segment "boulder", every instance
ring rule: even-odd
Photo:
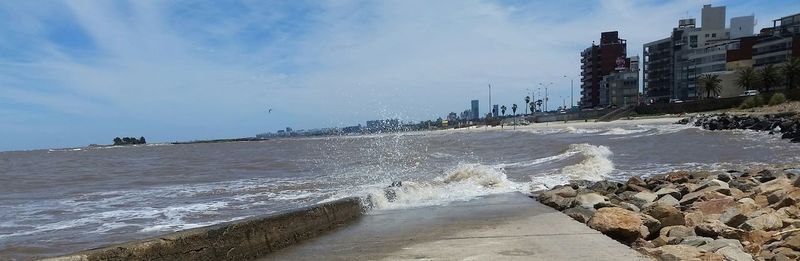
[[[796,233],[794,235],[790,236],[784,240],[783,246],[786,247],[790,248],[796,251],[800,251],[800,234]]]
[[[575,203],[579,206],[586,208],[591,208],[593,209],[595,204],[608,201],[607,200],[607,198],[597,193],[588,193],[584,194],[576,195],[575,199]]]
[[[759,230],[763,230],[768,231],[781,229],[783,226],[782,219],[777,215],[773,213],[767,213],[754,218],[748,220],[739,226],[741,228],[748,231]]]
[[[626,185],[633,185],[641,187],[646,187],[647,185],[647,183],[639,177],[637,176],[631,176],[626,183]]]
[[[663,188],[657,189],[655,193],[659,199],[667,195],[669,195],[676,199],[680,199],[682,195],[679,190],[678,190],[674,188],[667,187]]]
[[[680,206],[687,206],[699,200],[704,196],[705,192],[703,191],[695,191],[697,192],[693,192],[683,195],[683,196],[679,202]]]
[[[646,214],[651,216],[656,219],[660,222],[662,226],[666,226],[683,225],[685,224],[684,218],[684,214],[679,210],[673,206],[665,204],[654,204],[642,210],[642,212]]]
[[[714,239],[706,237],[700,236],[688,236],[681,239],[680,244],[693,246],[696,247],[700,247],[707,244],[711,243]]]
[[[698,247],[702,250],[710,252],[715,252],[720,249],[722,248],[731,246],[743,250],[744,248],[740,241],[739,241],[735,239],[727,239],[723,238],[721,239],[717,239],[705,245]]]
[[[695,228],[695,233],[700,236],[704,236],[708,237],[715,238],[719,237],[725,230],[729,228],[725,224],[718,220],[706,220],[708,221],[698,224]]]
[[[712,187],[729,188],[729,187],[728,183],[716,179],[712,179],[712,180],[705,181],[701,183],[699,187],[694,190],[697,191]]]
[[[714,253],[716,253],[721,255],[726,259],[724,260],[735,261],[752,261],[754,260],[751,255],[743,251],[742,249],[731,246],[728,246],[721,248]]]
[[[633,243],[636,239],[644,237],[649,233],[648,229],[644,225],[639,214],[631,211],[616,207],[610,207],[597,210],[588,223],[590,227],[614,239],[627,244]]]
[[[668,205],[675,206],[679,205],[679,200],[676,199],[676,198],[669,194],[668,194],[659,198],[655,203]]]
[[[671,261],[686,260],[700,260],[700,258],[704,253],[698,248],[686,245],[665,245],[654,249],[644,249],[644,252],[649,255],[654,257],[659,260]]]
[[[632,203],[640,207],[645,204],[648,203],[655,201],[657,199],[657,195],[654,193],[647,191],[642,191],[633,195],[631,198]]]
[[[778,178],[761,184],[754,189],[754,193],[761,195],[766,195],[777,190],[790,188],[792,185],[789,179],[783,178]]]
[[[733,227],[737,227],[749,219],[748,215],[755,211],[759,207],[755,204],[743,203],[739,203],[737,206],[728,208],[721,214],[720,219],[723,223],[729,226]]]
[[[551,193],[551,191],[547,191],[539,194],[538,199],[540,202],[555,209],[560,211],[574,206],[575,202],[574,198],[569,198],[560,196],[555,193]]]
[[[717,174],[717,179],[723,181],[723,182],[727,182],[731,181],[732,177],[730,173],[724,172]]]
[[[668,174],[665,180],[671,183],[684,183],[689,181],[690,173],[685,171],[677,171],[679,172],[675,172]]]
[[[693,229],[689,227],[680,225],[675,225],[677,226],[668,226],[661,228],[660,232],[658,233],[662,236],[665,236],[671,238],[682,238],[690,236],[696,236]]]
[[[587,188],[602,195],[607,195],[616,193],[623,188],[623,184],[617,182],[604,180],[605,181],[599,181],[594,183]]]
[[[736,203],[732,197],[727,197],[723,198],[713,199],[710,200],[695,202],[691,204],[690,210],[699,211],[705,215],[716,214],[721,214],[728,208],[736,206]]]
[[[568,197],[566,198],[578,196],[577,195],[577,191],[573,188],[569,186],[562,186],[553,189],[546,192],[544,193],[550,193],[563,197]]]
[[[595,211],[593,208],[587,208],[579,206],[578,207],[574,207],[569,209],[564,210],[563,213],[567,215],[577,221],[585,224],[591,218]]]

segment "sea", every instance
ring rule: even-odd
[[[499,193],[518,192],[528,193],[568,182],[573,179],[600,180],[625,180],[631,176],[645,176],[679,170],[725,170],[799,162],[800,146],[764,132],[744,131],[706,131],[690,125],[673,124],[677,119],[648,120],[576,124],[551,123],[532,126],[481,128],[345,136],[271,139],[262,141],[180,145],[154,144],[127,146],[0,152],[0,260],[22,260],[63,254],[110,244],[151,237],[161,234],[273,213],[353,196],[361,197],[367,212],[384,209],[407,209],[447,204]]]

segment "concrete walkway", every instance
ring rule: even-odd
[[[352,225],[282,250],[265,257],[261,260],[499,260],[650,260],[633,250],[570,218],[519,193],[512,193],[489,196],[467,202],[456,202],[449,205],[414,209],[381,211],[368,214]]]

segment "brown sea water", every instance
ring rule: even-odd
[[[281,139],[253,142],[179,145],[162,145],[11,152],[0,153],[0,259],[24,259],[62,254],[83,249],[290,209],[349,196],[361,196],[371,208],[394,209],[411,208],[467,200],[485,195],[515,191],[526,192],[563,183],[570,179],[624,179],[632,175],[648,175],[680,169],[702,169],[711,170],[754,165],[798,162],[800,147],[776,136],[748,131],[710,132],[687,126],[664,123],[641,124],[633,122],[566,127],[555,124],[548,128],[484,129],[311,138]],[[392,189],[396,198],[386,198],[383,190],[395,181],[403,181],[403,187]]]

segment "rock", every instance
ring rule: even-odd
[[[737,227],[749,219],[748,213],[749,214],[759,207],[752,204],[741,204],[734,207],[730,207],[723,212],[720,217],[720,221],[729,226],[733,227]]]
[[[655,204],[641,210],[646,214],[651,216],[656,219],[660,222],[662,226],[685,225],[684,215],[682,212],[673,206],[665,204]]]
[[[569,186],[560,186],[562,187],[555,188],[545,193],[551,193],[559,196],[568,198],[577,196],[577,191],[571,187]]]
[[[677,261],[678,260],[700,260],[699,258],[703,255],[702,251],[695,247],[690,246],[686,245],[666,245],[653,249],[646,249],[645,252],[649,255],[661,260]]]
[[[671,195],[667,194],[658,199],[655,203],[668,205],[675,206],[679,205],[679,200],[678,200]]]
[[[690,236],[696,236],[693,229],[689,227],[678,225],[674,226],[667,226],[662,228],[659,233],[662,236],[673,238],[677,237],[678,238],[682,238]]]
[[[678,203],[682,206],[687,206],[691,204],[700,199],[705,195],[705,191],[699,191],[695,192],[692,192],[684,195]]]
[[[786,177],[782,172],[775,170],[768,169],[764,169],[764,170],[759,171],[754,177],[758,179],[758,181],[763,183],[766,182],[780,178],[784,178]]]
[[[680,242],[680,244],[693,246],[696,247],[700,247],[714,241],[714,239],[706,237],[700,236],[687,236],[689,237],[684,237]]]
[[[602,195],[616,194],[615,193],[623,188],[623,184],[616,182],[603,180],[605,181],[599,181],[594,183],[590,186],[587,188]]]
[[[645,204],[648,203],[655,201],[657,199],[657,195],[654,193],[646,191],[642,191],[637,193],[633,195],[631,199],[633,204],[638,206],[640,207]]]
[[[695,233],[700,236],[704,236],[708,237],[715,238],[719,237],[721,233],[727,229],[728,227],[719,220],[709,220],[696,226],[695,227]]]
[[[648,229],[645,227],[638,213],[616,207],[609,207],[597,210],[588,223],[590,227],[618,241],[629,244],[635,241],[636,239],[644,237],[649,233]]]
[[[683,183],[688,182],[690,176],[689,172],[683,171],[677,171],[679,172],[675,172],[668,174],[665,180],[671,183]]]
[[[724,172],[723,173],[719,173],[717,176],[717,179],[723,181],[723,182],[727,182],[731,181],[732,177],[730,173]]]
[[[782,219],[773,213],[767,213],[769,214],[764,214],[754,218],[748,220],[742,224],[741,224],[740,228],[744,229],[748,231],[759,230],[771,231],[772,230],[777,230],[783,227]]]
[[[657,234],[663,226],[662,225],[660,221],[656,219],[649,215],[640,213],[640,218],[642,222],[642,223],[647,229],[650,233],[647,237],[652,237],[654,233]]]
[[[577,221],[585,224],[591,218],[595,211],[592,207],[592,209],[579,206],[577,207],[576,207],[564,210],[563,213],[567,215]]]
[[[703,214],[699,212],[685,212],[684,215],[685,225],[692,227],[702,223],[705,218]]]
[[[787,189],[792,186],[789,180],[785,178],[779,178],[763,183],[754,189],[754,193],[762,195],[766,195],[777,190],[783,189]]]
[[[646,187],[647,185],[647,183],[641,179],[642,178],[635,176],[631,176],[626,183],[626,185],[633,185],[641,187]]]
[[[714,187],[729,188],[729,187],[728,183],[716,179],[712,179],[712,180],[705,181],[697,188],[694,190],[697,191],[702,190],[710,187]]]
[[[584,194],[576,195],[575,199],[575,203],[579,206],[586,208],[590,208],[593,209],[595,204],[607,201],[607,198],[599,194],[595,193],[588,193]]]
[[[741,243],[741,242],[735,239],[726,239],[722,238],[724,239],[716,239],[709,243],[699,247],[702,250],[711,252],[715,252],[721,248],[730,246],[733,247],[744,250],[744,248]]]
[[[746,253],[741,249],[734,247],[730,246],[726,246],[716,251],[715,253],[720,254],[727,260],[734,261],[753,261],[753,260],[752,256]]]
[[[554,208],[560,211],[569,208],[573,207],[575,203],[574,198],[568,198],[560,196],[556,193],[552,193],[552,191],[547,191],[539,194],[538,199],[541,203]]]
[[[800,251],[800,234],[795,234],[789,237],[784,240],[783,246],[790,248],[797,251]]]
[[[716,214],[721,214],[728,208],[736,206],[736,202],[734,201],[732,197],[727,197],[725,198],[713,199],[705,201],[696,202],[692,203],[690,209],[698,211],[705,215]]]
[[[626,202],[620,202],[619,205],[621,207],[624,209],[629,210],[635,212],[640,212],[640,208],[633,204]]]
[[[676,199],[680,199],[682,195],[678,189],[666,187],[664,188],[658,189],[655,193],[659,199],[667,195],[669,195]]]
[[[799,253],[793,249],[784,247],[778,247],[780,248],[776,248],[773,252],[777,255],[781,255],[786,257],[790,259],[791,260],[799,260],[800,258],[800,253]]]

